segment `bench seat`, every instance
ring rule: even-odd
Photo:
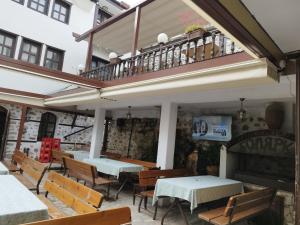
[[[209,222],[213,219],[219,217],[223,215],[226,207],[221,207],[219,208],[213,209],[208,211],[202,212],[199,214],[198,215],[199,218],[208,222]]]
[[[57,208],[56,207],[50,200],[43,195],[37,195],[37,196],[48,208],[48,213],[51,219],[55,219],[60,218],[68,216],[62,212]]]
[[[27,189],[32,190],[36,190],[37,186],[36,188],[36,184],[34,184],[30,179],[19,173],[13,173],[13,174]]]
[[[14,172],[19,171],[19,167],[10,160],[5,160],[1,161],[6,168],[11,172]]]

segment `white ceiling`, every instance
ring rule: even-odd
[[[242,0],[242,1],[254,16],[279,47],[284,53],[295,51],[300,49],[300,24],[299,26],[300,18],[300,0]]]
[[[172,0],[172,2],[165,0],[157,0],[142,8],[141,13],[140,30],[139,34],[138,49],[146,47],[157,42],[157,35],[162,32],[166,33],[170,37],[184,33],[185,29],[188,25],[195,24],[208,25],[208,23],[195,12],[180,0]],[[131,14],[98,32],[94,36],[94,45],[98,47],[102,47],[110,51],[114,51],[120,54],[123,54],[131,51],[133,39],[133,33],[135,13]]]

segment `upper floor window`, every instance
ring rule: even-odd
[[[20,52],[19,59],[23,61],[31,63],[36,64],[38,65],[40,61],[41,45],[42,44],[26,39],[24,39],[21,47]]]
[[[24,0],[12,0],[23,5],[24,4]]]
[[[44,66],[47,68],[55,70],[62,70],[63,60],[64,52],[61,50],[56,49],[51,47],[47,47],[46,53],[45,55],[45,59]]]
[[[49,1],[50,0],[28,0],[28,7],[41,13],[46,14],[48,13]]]
[[[97,23],[99,24],[103,22],[112,17],[112,15],[102,9],[99,9],[98,12],[97,19]]]
[[[56,19],[57,20],[62,22],[67,23],[69,22],[70,12],[70,10],[71,6],[67,3],[63,1],[59,0],[55,0],[53,7],[52,18]]]
[[[16,36],[13,35],[6,32],[0,30],[0,55],[9,57],[13,58],[15,50],[16,42]]]
[[[109,63],[109,62],[98,57],[94,56],[92,56],[92,66],[91,64],[92,69],[94,69],[105,65]]]

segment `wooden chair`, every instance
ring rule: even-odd
[[[48,213],[51,218],[59,218],[67,216],[58,209],[54,205],[47,197],[49,193],[62,202],[66,205],[73,209],[77,214],[83,214],[87,213],[96,212],[98,208],[100,208],[103,201],[103,195],[100,193],[79,183],[74,181],[55,172],[51,171],[48,175],[48,177],[44,185],[44,189],[46,190],[46,195],[38,195],[38,198],[46,204],[48,208]]]
[[[82,180],[86,183],[87,182],[91,184],[93,189],[94,187],[101,185],[106,185],[107,187],[107,193],[106,197],[109,198],[110,186],[113,183],[115,183],[115,181],[98,176],[97,168],[93,165],[92,165],[79,161],[67,157],[63,157],[64,167],[66,170],[66,175],[69,176],[73,177],[77,179],[77,181]]]
[[[12,156],[12,159],[10,160],[6,160],[2,161],[2,162],[10,172],[14,172],[19,171],[23,161],[27,157],[25,153],[24,153],[19,150],[15,150]]]
[[[35,160],[28,157],[26,157],[23,161],[21,165],[19,173],[17,172],[13,174],[18,180],[30,190],[35,190],[39,195],[39,186],[45,173],[47,169],[47,165],[45,165]],[[27,178],[30,177],[31,179]],[[26,176],[23,175],[26,174]]]
[[[74,157],[74,155],[63,151],[61,150],[55,150],[53,149],[51,153],[51,159],[50,163],[49,168],[50,169],[53,163],[59,163],[61,166],[61,168],[64,168],[63,159],[63,157],[68,157],[73,159]]]
[[[169,170],[152,170],[140,171],[139,174],[139,186],[144,190],[137,194],[135,194],[135,196],[139,196],[140,200],[138,208],[138,212],[140,212],[141,206],[144,199],[144,208],[147,209],[147,202],[148,198],[153,198],[154,194],[154,188],[158,179],[164,178],[181,177],[186,176],[189,174],[188,170],[184,169],[171,169]],[[156,218],[157,212],[158,202],[156,202],[155,205],[155,211],[153,216],[153,220],[157,219]]]
[[[25,224],[28,225],[81,225],[113,225],[130,224],[131,222],[131,215],[130,208],[126,207],[122,208],[112,209],[102,211],[100,212],[90,213],[81,215],[73,216],[57,219],[43,221]]]
[[[268,188],[262,190],[245,193],[239,195],[233,196],[229,199],[226,207],[222,207],[220,208],[214,209],[198,214],[199,218],[208,222],[215,225],[227,225],[234,224],[241,221],[245,220],[263,213],[270,209],[271,206],[276,193],[275,189]]]
[[[113,159],[120,159],[121,158],[121,154],[115,153],[105,151],[103,152],[100,153],[108,158]]]

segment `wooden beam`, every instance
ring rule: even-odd
[[[296,140],[295,159],[295,209],[295,225],[300,225],[300,57],[296,59],[296,128]]]
[[[85,72],[89,71],[91,68],[92,59],[93,49],[93,38],[94,34],[92,33],[89,34],[88,50],[86,59]]]
[[[132,57],[136,55],[136,51],[137,49],[139,36],[140,24],[141,13],[141,9],[140,7],[136,7],[135,17],[134,28],[133,38],[132,51]]]
[[[21,145],[22,137],[25,123],[27,111],[28,107],[25,105],[23,105],[22,108],[20,123],[19,130],[18,129],[18,134],[16,146],[16,150],[19,150]]]

